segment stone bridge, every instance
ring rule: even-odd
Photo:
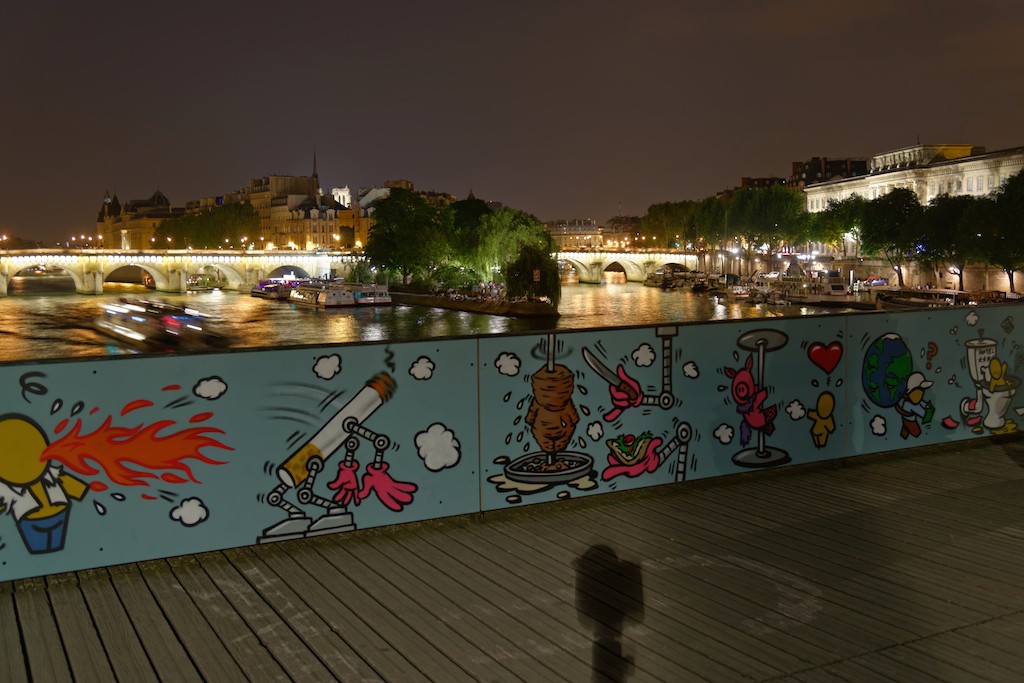
[[[214,268],[227,283],[227,288],[247,291],[261,279],[293,271],[297,277],[346,277],[364,257],[340,252],[276,250],[268,251],[222,250],[123,250],[101,249],[72,250],[40,249],[36,250],[13,250],[0,252],[0,296],[6,295],[11,278],[40,266],[62,269],[73,279],[77,293],[102,294],[104,283],[114,271],[125,266],[137,266],[152,277],[156,290],[166,292],[186,292],[189,277],[205,274]],[[574,267],[581,283],[599,284],[605,270],[624,270],[627,281],[640,282],[663,266],[674,264],[694,270],[698,268],[698,257],[695,253],[672,252],[637,252],[579,251],[557,253],[555,258]]]
[[[577,251],[579,252],[561,252],[555,255],[557,259],[574,267],[581,283],[597,284],[601,282],[602,273],[607,270],[617,270],[616,264],[624,271],[628,282],[641,282],[659,268],[672,264],[685,267],[690,270],[698,270],[698,254],[679,251],[665,252]]]
[[[264,251],[220,250],[48,250],[15,250],[0,252],[0,296],[6,295],[11,278],[40,266],[63,269],[73,280],[77,292],[85,294],[102,294],[104,283],[113,272],[125,266],[137,266],[153,278],[156,290],[166,292],[186,292],[189,277],[207,274],[214,268],[227,282],[227,288],[247,291],[261,279],[285,273],[293,273],[298,277],[346,277],[363,257],[339,252],[319,252],[282,250]]]

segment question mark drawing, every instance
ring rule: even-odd
[[[937,354],[938,348],[935,342],[928,342],[927,349],[927,358],[926,369],[931,369],[932,367],[931,361]]]

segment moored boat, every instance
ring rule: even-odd
[[[271,278],[260,280],[251,290],[251,295],[255,297],[278,300],[287,300],[295,287],[309,282],[308,280],[296,279]]]
[[[296,305],[323,308],[334,308],[356,306],[355,297],[350,289],[340,286],[341,283],[327,282],[310,282],[299,285],[291,290],[288,300]]]
[[[893,288],[876,292],[876,308],[883,310],[898,309],[943,308],[954,306],[967,306],[1002,303],[1007,300],[1006,293],[999,291],[964,291],[937,288],[927,289],[905,289]]]

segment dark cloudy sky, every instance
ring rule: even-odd
[[[147,197],[158,187],[175,203],[237,189],[261,174],[308,174],[315,145],[322,186],[370,187],[395,178],[408,178],[421,188],[491,199],[531,212],[541,219],[591,217],[603,221],[619,212],[641,215],[652,202],[699,198],[738,184],[741,176],[789,175],[790,162],[814,156],[864,156],[920,142],[969,142],[995,150],[1024,144],[1024,3],[1019,0],[915,1],[734,0],[722,3],[673,0],[472,2],[461,0],[354,2],[334,0],[224,2],[183,0],[173,3],[42,0],[5,3],[0,13],[0,231],[48,241],[92,229],[104,190],[116,191],[122,200]]]

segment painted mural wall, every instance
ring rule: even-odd
[[[678,325],[466,339],[0,365],[0,580],[374,527],[1017,431],[1024,404],[1017,395],[1024,355],[1014,320],[1024,306],[1007,306]]]

